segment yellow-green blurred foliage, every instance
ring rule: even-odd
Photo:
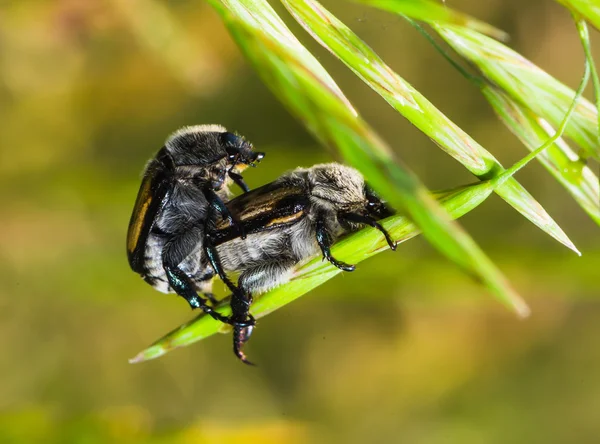
[[[260,166],[246,175],[251,187],[270,181],[287,169],[331,159],[270,95],[241,57],[214,12],[200,0],[56,0],[48,2],[13,0],[0,5],[0,199],[0,443],[304,443],[308,442],[531,443],[591,443],[600,441],[600,242],[598,230],[561,187],[536,163],[519,173],[519,178],[571,237],[583,253],[582,259],[553,241],[495,196],[462,221],[533,307],[533,317],[521,322],[418,238],[359,266],[356,272],[340,276],[295,303],[261,320],[247,351],[258,368],[245,367],[233,358],[230,336],[217,336],[149,363],[130,365],[126,359],[192,315],[184,301],[176,296],[159,294],[128,269],[125,253],[125,235],[142,168],[170,131],[187,124],[221,123],[245,136],[268,155]],[[398,18],[341,1],[324,3],[374,47],[395,69],[508,166],[527,152],[495,118],[476,89],[449,67],[417,33]],[[583,70],[583,55],[570,16],[551,0],[455,0],[452,5],[510,32],[513,47],[574,88]],[[292,28],[318,56],[362,114],[431,188],[449,188],[474,179],[291,23]],[[592,42],[600,49],[597,31]]]

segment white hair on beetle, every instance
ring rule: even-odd
[[[165,144],[168,145],[172,143],[176,139],[184,135],[199,133],[204,133],[213,132],[222,133],[227,132],[227,129],[221,125],[217,124],[205,124],[201,125],[184,126],[175,131],[166,139]]]

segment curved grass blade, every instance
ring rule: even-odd
[[[269,76],[276,82],[278,78],[276,72],[270,72],[260,68],[276,61],[277,56],[271,52],[276,50],[292,56],[321,83],[321,87],[327,90],[329,95],[334,96],[335,102],[357,117],[357,112],[329,74],[310,52],[302,45],[277,14],[265,0],[209,0],[209,4],[221,15],[240,48],[257,67],[260,74]],[[248,43],[243,40],[245,34],[249,39]],[[259,60],[265,57],[272,60]],[[288,99],[294,99],[293,95]],[[262,45],[266,47],[261,50]]]
[[[319,257],[298,266],[290,282],[258,297],[252,305],[251,312],[258,319],[284,306],[337,275],[341,271]],[[186,346],[219,332],[228,332],[229,328],[211,317],[202,314],[169,333],[130,360],[131,364],[157,358],[175,348]],[[331,252],[338,258],[349,263],[358,263],[389,248],[386,241],[376,229],[366,228],[334,244]],[[436,197],[453,218],[458,218],[477,207],[492,193],[493,187],[488,181],[475,184],[444,192],[437,193]],[[381,223],[396,241],[403,242],[418,235],[419,229],[406,216],[394,216]],[[229,306],[223,306],[217,310],[225,316],[231,313]],[[525,314],[528,310],[524,302],[518,302],[522,305],[517,310]]]
[[[591,51],[591,44],[588,30],[585,20],[577,19],[574,14],[575,20],[586,58],[586,62],[590,68],[594,89],[596,104],[596,109],[600,111],[600,82]],[[600,146],[600,113],[597,113],[597,131],[596,133],[598,146]]]
[[[413,19],[426,22],[435,22],[459,26],[467,27],[500,40],[505,40],[509,37],[505,32],[468,15],[454,10],[443,4],[429,0],[355,0],[356,2],[364,4],[394,13],[404,15]]]
[[[561,122],[559,127],[552,136],[546,139],[543,144],[533,150],[525,157],[513,165],[502,174],[490,180],[494,187],[500,186],[507,180],[514,175],[524,167],[532,160],[545,152],[547,148],[553,145],[557,140],[561,138],[577,104],[577,100],[581,97],[586,87],[590,77],[591,69],[590,64],[586,61],[584,74],[574,98],[570,105]]]
[[[462,56],[477,66],[484,75],[508,93],[513,100],[530,109],[537,115],[543,118],[555,127],[559,125],[574,96],[575,92],[519,54],[502,44],[477,32],[464,28],[434,25],[434,28],[449,45]],[[600,147],[598,143],[598,110],[585,98],[579,98],[574,113],[564,133],[585,151],[585,156],[600,160]]]
[[[467,79],[478,86],[501,120],[531,151],[535,150],[555,131],[548,122],[537,116],[529,109],[517,103],[501,90],[484,79],[472,74],[456,61],[417,23],[409,19],[410,23],[426,38],[445,59]],[[580,159],[561,137],[556,137],[555,141],[542,153],[537,158],[546,168],[569,192],[586,212],[591,216],[593,220],[600,224],[600,185],[596,176],[583,159]],[[589,47],[588,37],[586,32],[581,38],[586,52],[586,69],[582,83],[578,91],[578,97],[587,81],[586,77],[588,72],[591,74],[596,92],[600,91],[598,84],[598,78]],[[573,107],[573,102],[568,113],[569,118]]]
[[[394,208],[404,210],[422,231],[427,240],[466,271],[488,287],[498,298],[514,305],[518,310],[523,304],[489,259],[470,237],[465,233],[431,197],[426,189],[412,173],[395,161],[388,146],[329,87],[328,80],[320,77],[321,71],[312,69],[313,65],[318,63],[293,36],[264,0],[224,0],[220,3],[215,0],[210,1],[222,16],[236,42],[275,94],[292,112],[300,118],[314,135],[328,146],[338,151],[347,162],[360,170],[369,181]]]
[[[364,42],[346,26],[315,0],[282,0],[282,2],[301,25],[320,43],[343,62],[360,78],[413,124],[433,140],[446,152],[457,160],[476,176],[482,180],[489,179],[505,170],[496,158],[449,119],[421,94],[395,72]],[[495,190],[499,195],[534,224],[574,251],[579,254],[578,250],[558,225],[543,208],[515,179],[511,178],[505,185]],[[404,2],[385,2],[379,1],[372,4],[377,6],[383,3],[387,5],[404,5]],[[407,2],[413,7],[413,2]]]
[[[567,190],[596,223],[600,225],[600,187],[598,178],[594,173],[572,150],[563,139],[559,139],[537,158],[545,167]],[[541,145],[554,130],[547,122],[537,116],[530,110],[514,101],[500,90],[492,86],[486,86],[481,90],[499,117],[506,125],[523,143],[526,147],[532,150]]]
[[[600,31],[600,3],[596,0],[556,0],[571,10],[577,13],[591,23],[596,28]]]

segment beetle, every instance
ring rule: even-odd
[[[247,166],[254,166],[264,157],[264,153],[253,151],[253,146],[242,137],[228,131],[220,125],[198,125],[181,128],[169,136],[164,145],[146,166],[129,225],[127,236],[127,255],[131,269],[142,276],[145,281],[161,292],[174,292],[183,297],[192,308],[200,308],[215,318],[224,322],[229,320],[214,311],[206,300],[214,301],[211,291],[211,281],[206,277],[215,273],[202,259],[206,220],[216,213],[236,231],[241,238],[245,237],[242,227],[224,204],[229,197],[229,186],[233,181],[245,192],[250,191],[240,174]],[[204,297],[197,294],[198,290]]]
[[[207,223],[204,261],[210,262],[221,278],[232,290],[236,288],[230,281],[227,273],[239,273],[237,291],[233,291],[230,302],[232,313],[230,320],[234,331],[234,354],[245,363],[250,364],[242,350],[242,346],[251,336],[255,322],[249,311],[254,295],[262,293],[287,282],[297,264],[319,253],[332,264],[343,271],[353,271],[356,267],[333,258],[330,249],[334,242],[345,234],[356,231],[366,225],[373,227],[382,233],[391,249],[395,250],[396,244],[388,233],[378,221],[395,213],[386,205],[365,182],[363,176],[354,168],[336,163],[328,163],[306,168],[298,168],[282,176],[273,182],[237,197],[226,203],[228,211],[243,227],[247,237],[243,240],[237,231],[221,214],[215,214]]]

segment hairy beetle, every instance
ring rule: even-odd
[[[292,170],[271,183],[244,194],[226,203],[229,212],[243,227],[247,237],[243,240],[236,229],[218,213],[208,221],[204,260],[211,263],[222,279],[230,288],[235,289],[226,273],[239,273],[238,284],[231,297],[232,316],[230,320],[234,327],[234,352],[244,363],[249,363],[241,347],[251,336],[255,323],[249,311],[253,295],[265,292],[288,281],[296,264],[319,253],[333,265],[344,271],[353,271],[355,267],[335,259],[330,252],[331,245],[340,237],[368,225],[380,230],[393,251],[397,245],[378,221],[393,214],[392,210],[372,191],[358,171],[350,167],[335,163],[330,163]]]
[[[162,292],[174,292],[185,298],[192,308],[200,308],[218,320],[227,321],[207,304],[207,299],[214,301],[211,293],[212,281],[207,277],[215,274],[209,264],[201,259],[205,234],[205,223],[212,214],[218,215],[244,238],[243,226],[239,224],[224,203],[229,197],[229,184],[234,181],[245,193],[248,189],[240,173],[248,166],[253,166],[263,158],[264,154],[253,150],[249,142],[218,125],[200,125],[181,128],[169,137],[153,159],[147,164],[130,221],[127,236],[127,253],[130,267],[152,286]],[[204,293],[204,297],[199,296],[198,292]]]

